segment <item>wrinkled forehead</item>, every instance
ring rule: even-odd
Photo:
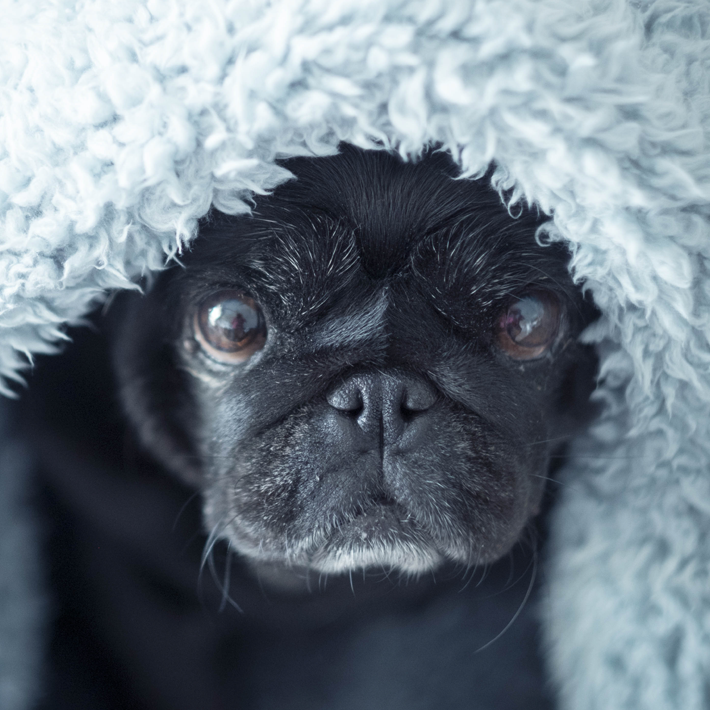
[[[324,251],[347,260],[354,256],[365,273],[372,278],[383,278],[407,267],[411,254],[419,244],[438,236],[449,244],[453,236],[465,236],[464,246],[470,249],[512,251],[533,240],[536,229],[543,220],[534,212],[523,209],[517,218],[512,218],[497,192],[485,180],[457,179],[457,168],[446,153],[430,153],[414,164],[382,151],[364,151],[346,146],[342,154],[323,158],[298,158],[283,163],[296,176],[271,194],[257,197],[252,216],[231,217],[215,212],[203,223],[201,232],[210,236],[211,244],[204,248],[198,243],[205,263],[227,260],[234,266],[248,266],[250,261],[295,259],[294,267],[306,266],[320,257],[320,253],[312,253],[320,241]],[[342,243],[346,235],[353,244],[343,251]]]
[[[350,149],[339,155],[326,158],[290,160],[286,165],[296,177],[269,195],[258,198],[252,215],[235,217],[214,213],[203,225],[193,253],[186,259],[192,278],[210,283],[214,288],[240,286],[265,302],[275,297],[282,305],[285,317],[296,318],[314,312],[349,288],[352,295],[403,278],[418,280],[422,288],[453,299],[472,294],[489,304],[530,283],[545,281],[556,284],[569,281],[566,249],[559,247],[541,247],[534,236],[542,220],[530,210],[513,219],[497,193],[484,181],[456,179],[456,170],[447,154],[433,153],[416,163],[405,163],[387,152]]]

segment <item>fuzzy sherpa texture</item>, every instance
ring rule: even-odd
[[[160,267],[194,237],[197,221],[213,205],[232,213],[248,210],[250,193],[266,191],[288,177],[274,160],[288,156],[330,154],[342,140],[365,147],[394,149],[410,159],[431,143],[442,143],[469,176],[480,176],[494,162],[494,183],[511,200],[535,203],[555,221],[546,238],[567,240],[574,254],[573,273],[592,293],[604,316],[585,338],[598,343],[603,356],[598,398],[607,404],[600,421],[576,447],[554,523],[545,619],[551,671],[564,710],[619,709],[699,710],[710,706],[710,280],[710,72],[710,5],[704,0],[220,0],[200,4],[186,0],[59,0],[23,3],[5,0],[0,33],[0,374],[12,379],[32,353],[50,350],[66,322],[76,322],[108,289],[130,287],[140,274]]]

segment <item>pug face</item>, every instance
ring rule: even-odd
[[[539,506],[551,450],[578,424],[593,382],[594,355],[576,340],[594,311],[571,282],[567,269],[568,253],[559,245],[540,246],[534,237],[539,222],[528,214],[513,220],[496,194],[482,182],[459,180],[447,156],[432,154],[412,165],[386,153],[349,150],[332,158],[291,160],[286,164],[297,178],[257,202],[252,216],[228,217],[214,212],[204,224],[184,267],[163,273],[147,296],[119,309],[114,356],[127,412],[148,449],[172,471],[201,487],[206,525],[213,538],[226,538],[233,550],[257,562],[335,573],[376,566],[418,574],[450,560],[467,566],[492,561],[509,550]]]

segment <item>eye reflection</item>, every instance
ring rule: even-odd
[[[211,332],[219,331],[222,341],[227,341],[227,345],[224,349],[232,349],[236,346],[240,346],[258,329],[260,321],[259,314],[253,307],[237,299],[229,299],[217,304],[209,309],[207,318],[209,326]]]
[[[538,291],[523,296],[511,304],[501,316],[497,324],[497,343],[506,354],[515,359],[522,360],[533,359],[545,353],[554,341],[559,329],[560,317],[560,303],[554,295],[543,291]]]
[[[225,290],[216,293],[204,300],[197,309],[193,328],[196,340],[210,356],[222,362],[237,363],[245,361],[264,346],[266,341],[266,326],[262,310],[253,299],[236,290]]]

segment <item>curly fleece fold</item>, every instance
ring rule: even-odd
[[[0,375],[13,379],[34,353],[51,351],[67,322],[75,323],[110,289],[131,287],[136,278],[173,258],[195,235],[197,221],[213,205],[232,214],[249,210],[250,194],[265,192],[289,177],[274,161],[288,156],[332,154],[341,140],[370,148],[390,148],[410,159],[434,141],[450,151],[467,176],[479,176],[495,163],[494,184],[515,201],[527,200],[555,218],[548,237],[568,241],[575,277],[589,288],[605,317],[584,336],[600,345],[602,366],[598,397],[607,404],[599,422],[576,446],[554,522],[545,622],[550,668],[564,710],[654,708],[696,710],[710,707],[710,273],[710,4],[705,0],[215,0],[205,4],[182,0],[63,0],[27,2],[4,1],[0,31]],[[10,564],[0,555],[0,572]]]

